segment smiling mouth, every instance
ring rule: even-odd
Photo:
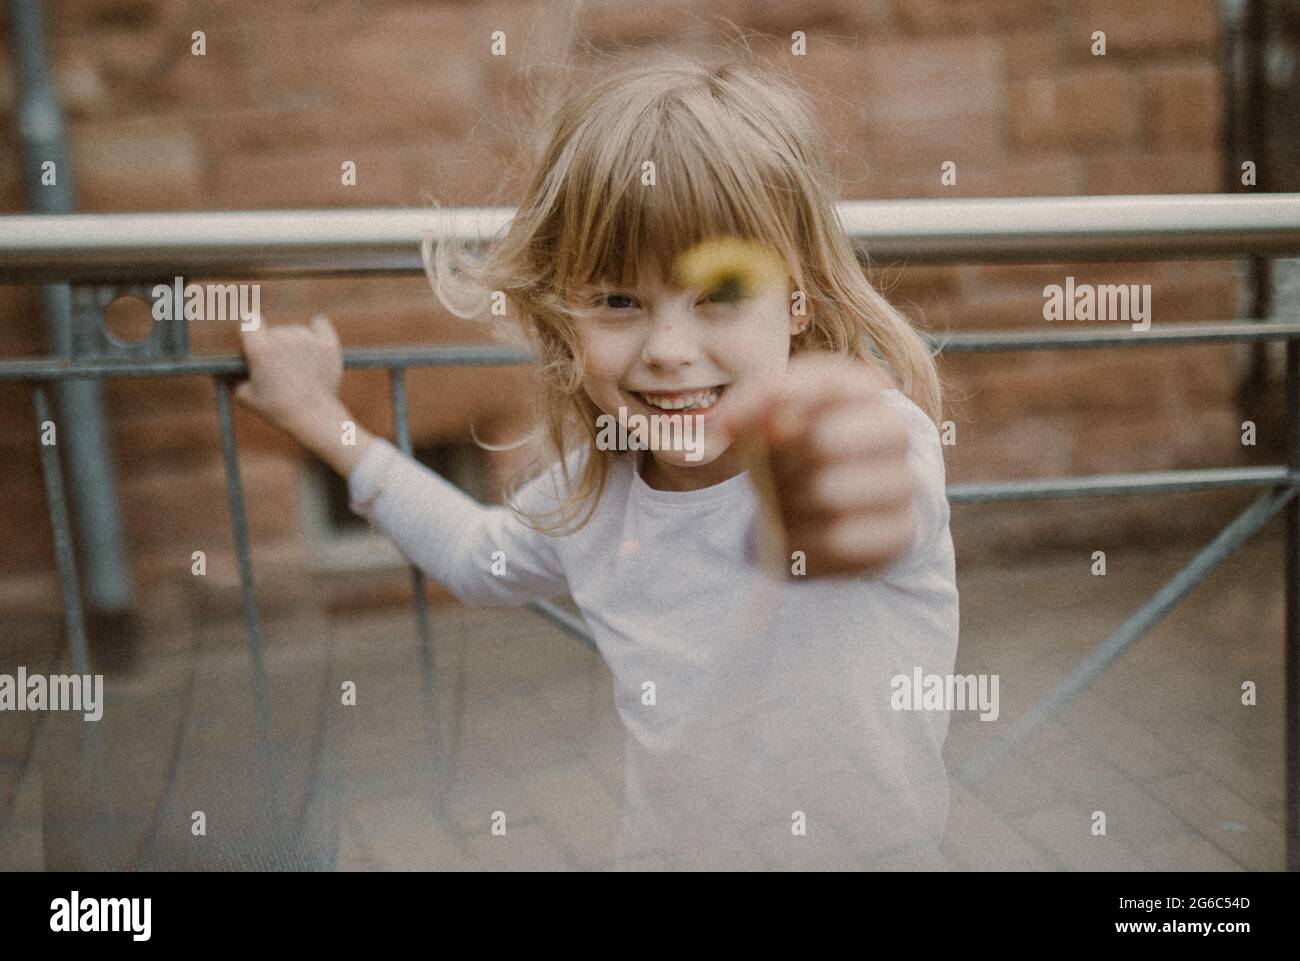
[[[630,391],[635,397],[647,406],[659,410],[672,413],[702,412],[713,409],[728,386],[724,384],[698,390],[667,392],[648,392]]]

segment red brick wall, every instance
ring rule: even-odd
[[[526,0],[486,3],[170,4],[152,0],[64,0],[49,5],[53,70],[65,107],[79,208],[90,211],[280,208],[510,203],[503,178],[526,120],[523,78],[565,58],[652,40],[703,52],[715,49],[723,18],[760,33],[750,45],[804,83],[820,104],[845,199],[1220,191],[1222,181],[1220,29],[1214,0],[1100,0],[1063,5],[1027,0],[824,0],[795,4],[741,0],[588,4],[570,21],[562,5]],[[1234,347],[951,357],[942,364],[959,441],[948,453],[952,481],[1236,463],[1242,460],[1234,393],[1239,374]],[[233,582],[210,383],[180,380],[110,383],[107,392],[135,572],[146,586],[187,575],[190,551],[208,546],[212,573]],[[1042,286],[1072,274],[1082,283],[1152,283],[1155,324],[1235,316],[1238,284],[1227,264],[1208,263],[916,268],[882,270],[877,279],[920,324],[934,331],[1041,326]],[[1205,497],[1166,516],[1172,501],[1077,502],[954,511],[954,529],[962,553],[1108,543],[1128,537],[1204,535],[1229,500]],[[348,345],[464,341],[478,333],[440,310],[422,278],[267,282],[262,306],[272,321],[303,321],[321,309],[332,314]],[[15,508],[0,514],[0,599],[48,598],[52,565],[28,389],[0,385],[0,497]],[[291,443],[240,411],[239,426],[257,556],[285,560],[261,578],[292,594],[301,566],[296,451]],[[470,416],[509,432],[521,425],[524,372],[470,370],[411,374],[416,441],[465,437]],[[11,38],[0,33],[0,211],[26,209],[16,164]],[[0,355],[35,353],[40,342],[36,302],[30,290],[0,288]],[[386,379],[368,372],[346,378],[346,399],[372,429],[389,429]],[[230,352],[234,331],[195,325],[196,350]],[[787,37],[797,29],[808,35],[807,56],[792,57]],[[492,30],[507,34],[507,57],[488,55]],[[189,55],[191,31],[206,31],[207,56]],[[957,163],[957,185],[940,186],[940,163]],[[340,184],[342,161],[357,162],[357,186]],[[1106,32],[1107,56],[1089,53],[1094,30]]]

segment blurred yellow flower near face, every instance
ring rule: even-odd
[[[708,291],[715,301],[732,301],[748,297],[762,289],[785,281],[788,275],[782,259],[772,248],[759,242],[733,237],[719,237],[703,241],[677,256],[673,269],[673,280],[681,288]]]

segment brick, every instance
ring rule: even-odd
[[[973,32],[1006,30],[1016,28],[1043,26],[1051,22],[1053,14],[1050,5],[1024,0],[924,0],[893,0],[894,23],[900,32],[906,34],[968,34]]]
[[[959,289],[961,268],[944,266],[907,266],[899,267],[891,265],[887,268],[879,268],[873,272],[872,279],[876,286],[892,302],[920,297],[929,298],[951,297],[956,295]]]
[[[799,86],[814,105],[828,156],[842,159],[841,154],[857,155],[864,135],[864,100],[873,94],[867,83],[867,68],[862,55],[836,44],[810,38],[805,56],[787,58],[789,75]]]
[[[197,142],[179,118],[133,119],[72,121],[69,125],[68,137],[79,208],[88,212],[191,209],[198,206],[201,192],[201,159]]]
[[[963,174],[979,168],[996,168],[1005,161],[1004,123],[1000,114],[994,110],[980,113],[956,114],[946,118],[916,118],[914,123],[902,122],[898,116],[883,117],[874,115],[865,116],[860,143],[873,177],[915,177],[923,171],[935,184],[939,184],[942,163],[950,160],[958,165],[957,185],[962,186]]]
[[[217,207],[229,209],[260,209],[334,208],[414,205],[415,198],[402,153],[388,149],[359,146],[354,143],[334,146],[327,149],[298,150],[273,154],[222,154],[217,163],[212,199]],[[345,185],[342,181],[344,161],[355,163],[356,185]]]
[[[1158,281],[1152,284],[1152,325],[1230,320],[1237,316],[1238,285],[1227,264],[1212,263],[1206,265],[1200,275],[1182,280]]]
[[[1099,66],[1058,76],[1012,81],[1010,87],[1010,109],[1012,144],[1019,150],[1069,150],[1082,154],[1094,153],[1101,147],[1130,145],[1136,137],[1138,120],[1135,83],[1127,71],[1115,67]]]
[[[145,29],[167,12],[166,5],[159,0],[106,0],[102,3],[87,2],[83,0],[70,0],[59,5],[60,9],[69,13],[68,17],[51,18],[50,28],[57,39],[70,34],[75,35],[88,26],[108,31],[117,30],[138,30]]]
[[[425,139],[402,152],[411,194],[410,205],[421,205],[433,200],[448,206],[512,206],[520,194],[511,191],[510,177],[518,171],[517,159],[512,153],[509,143],[478,144],[461,139],[443,138]]]
[[[630,49],[673,40],[680,35],[682,24],[697,13],[695,4],[687,0],[666,0],[633,6],[613,0],[597,0],[583,5],[576,19],[575,26],[581,53],[621,52]],[[734,9],[736,14],[743,16],[754,9],[751,5],[738,5]]]
[[[953,402],[949,417],[956,425],[956,444],[952,449],[950,483],[960,483],[998,479],[1060,476],[1066,473],[1070,463],[1072,447],[1068,431],[1063,429],[1060,417],[1020,414],[1013,424],[995,426],[984,423],[960,404]]]
[[[104,65],[91,50],[81,49],[66,53],[56,59],[53,65],[53,79],[56,86],[59,103],[66,116],[80,117],[105,115],[113,112],[114,100]]]
[[[17,72],[12,60],[9,45],[5,44],[5,49],[0,52],[0,117],[11,118],[16,110],[17,96]]]
[[[1189,150],[1167,151],[1126,150],[1121,152],[1103,154],[1089,158],[1083,168],[1084,189],[1087,194],[1104,195],[1187,193],[1212,193],[1222,191],[1223,169],[1219,152],[1215,150]]]
[[[114,378],[105,380],[105,399],[114,418],[129,418],[133,416],[146,416],[168,412],[181,414],[204,412],[216,423],[216,391],[211,379],[204,377],[151,377],[147,378]]]
[[[1151,50],[1211,50],[1218,41],[1220,30],[1218,7],[1214,0],[1183,0],[1177,6],[1177,14],[1172,16],[1169,4],[1158,0],[1084,0],[1065,7],[1070,34],[1079,38],[1080,49],[1086,50],[1092,33],[1098,29],[1106,33],[1107,57],[1117,54],[1137,54]]]
[[[176,549],[178,565],[188,566],[192,550],[221,550],[231,542],[224,471],[220,463],[194,471],[155,472],[123,483],[120,488],[124,517],[133,550]],[[280,458],[252,457],[245,454],[241,461],[249,534],[254,543],[298,531],[298,469],[293,463]]]
[[[0,565],[0,605],[10,616],[27,615],[44,615],[53,623],[62,624],[62,604],[57,576],[53,569],[53,560],[48,560],[49,570],[43,571],[24,565],[16,566],[11,570],[7,565]]]
[[[559,16],[543,2],[493,2],[479,5],[480,20],[487,28],[488,36],[500,29],[506,36],[506,53],[502,56],[488,56],[485,68],[485,81],[490,110],[494,116],[502,116],[514,111],[522,121],[532,118],[523,115],[531,107],[531,100],[538,92],[530,87],[530,81],[551,79],[555,73],[555,65],[563,62],[573,39],[573,26],[567,17]]]
[[[865,86],[855,95],[862,102],[867,118],[891,119],[902,126],[939,118],[969,116],[998,116],[1006,108],[1000,93],[1003,74],[1003,45],[993,38],[966,37],[957,39],[942,38],[891,42],[864,48],[861,53],[865,67]]]
[[[44,324],[40,309],[39,288],[13,285],[0,285],[0,356],[7,358],[44,355],[46,351]]]
[[[485,75],[490,60],[491,26],[476,10],[444,6],[429,11],[408,7],[367,16],[339,40],[333,70],[319,78],[341,115],[348,118],[339,132],[350,137],[400,136],[412,128],[463,136],[485,113]]]
[[[13,574],[28,574],[40,571],[56,571],[56,564],[48,509],[41,475],[29,470],[18,473],[8,466],[6,483],[0,489],[3,493],[6,509],[0,513],[0,544],[4,545],[4,551],[0,555],[0,570]]]
[[[229,153],[236,155],[270,153],[316,148],[332,142],[337,131],[337,118],[329,110],[302,105],[274,107],[238,104],[207,110],[193,119],[192,126],[206,150],[217,156]]]
[[[1223,80],[1220,72],[1213,63],[1204,62],[1151,69],[1140,74],[1145,104],[1143,127],[1148,147],[1184,152],[1190,150],[1213,150],[1219,148],[1223,118]]]
[[[1180,463],[1179,452],[1187,449],[1187,443],[1179,438],[1186,431],[1195,431],[1198,425],[1186,416],[1175,417],[1162,410],[1154,414],[1146,414],[1140,406],[1135,406],[1126,416],[1092,420],[1076,432],[1073,442],[1072,468],[1080,473],[1110,473],[1124,471],[1160,470],[1193,465]],[[1204,457],[1204,435],[1201,433],[1201,456]],[[1151,386],[1155,391],[1158,381]]]
[[[1040,289],[1024,290],[992,290],[976,298],[969,296],[963,299],[950,301],[942,305],[943,313],[935,316],[934,321],[944,329],[994,330],[1008,328],[1043,327],[1049,324],[1042,317],[1044,299]]]
[[[328,5],[312,9],[309,16],[297,11],[259,7],[255,13],[245,11],[242,16],[249,28],[246,32],[245,65],[254,94],[249,107],[264,109],[316,109],[337,112],[337,104],[331,89],[332,84],[348,80],[340,54],[342,46],[358,39],[364,17],[359,8],[343,5]],[[285,57],[285,51],[306,51],[307,55]],[[375,100],[375,107],[385,103],[381,100]],[[417,60],[401,60],[407,65]],[[401,88],[397,84],[389,94]]]
[[[1202,409],[1209,406],[1235,405],[1236,396],[1241,366],[1238,359],[1238,346],[1230,344],[1182,347],[1177,358],[1171,389],[1170,406],[1176,409]]]
[[[693,14],[701,20],[701,29],[717,31],[720,24],[730,21],[744,29],[774,36],[788,50],[789,35],[796,30],[805,31],[810,42],[815,38],[871,35],[888,29],[886,4],[878,2],[854,2],[850,0],[814,0],[796,5],[773,4],[764,0],[715,0],[706,4],[696,4]],[[678,7],[673,3],[661,4],[665,13]]]
[[[0,134],[0,192],[0,213],[30,213],[30,204],[27,190],[19,165],[20,152],[18,143]]]
[[[1013,79],[1052,74],[1058,70],[1062,57],[1060,34],[1053,29],[1015,30],[1006,36],[1004,58],[1008,74]]]
[[[1162,378],[1170,369],[1170,363],[1160,365],[1143,351],[1038,351],[1020,365],[1005,364],[983,384],[972,412],[981,425],[1008,423],[1024,416],[1085,411],[1100,418],[1146,409],[1160,394]]]
[[[956,268],[961,274],[963,288],[969,291],[972,299],[983,297],[993,292],[1021,292],[1028,290],[1039,294],[1047,285],[1063,283],[1063,277],[1072,272],[1069,267],[1057,264],[971,264]]]
[[[113,425],[112,442],[118,463],[122,465],[119,476],[124,478],[173,469],[185,470],[220,461],[221,442],[215,412],[191,412],[159,411],[127,418],[117,418]]]
[[[957,165],[957,181],[952,187],[941,187],[929,195],[943,198],[956,197],[1074,196],[1078,194],[1081,180],[1081,162],[1073,157],[1043,157],[1035,158],[964,161],[953,157]],[[937,170],[932,182],[937,185],[939,180]]]

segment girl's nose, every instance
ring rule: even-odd
[[[695,323],[689,312],[675,309],[665,309],[652,316],[643,347],[641,360],[648,366],[665,367],[680,366],[696,359],[699,348]]]

